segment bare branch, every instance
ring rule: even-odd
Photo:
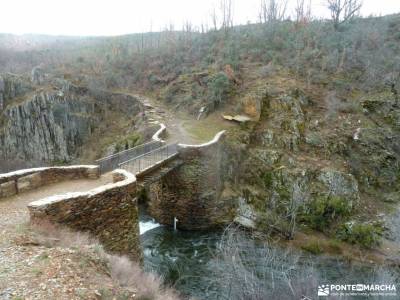
[[[327,6],[330,11],[332,19],[336,30],[339,26],[339,25],[350,20],[356,16],[357,16],[362,6],[362,0],[327,0]]]
[[[263,23],[273,22],[277,21],[284,20],[286,13],[287,6],[288,0],[261,0],[260,15],[260,22]]]
[[[296,22],[299,24],[305,24],[310,22],[311,20],[311,0],[308,1],[308,4],[306,4],[306,0],[297,0],[296,6],[295,8],[296,18]]]

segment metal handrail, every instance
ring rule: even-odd
[[[101,174],[112,170],[118,168],[120,163],[138,157],[155,150],[161,148],[166,143],[159,141],[150,141],[150,142],[128,149],[122,151],[112,155],[96,160],[96,162],[99,166]]]
[[[146,153],[119,164],[119,168],[122,168],[137,174],[146,169],[150,167],[154,166],[178,153],[177,148],[177,144],[169,144]],[[146,158],[150,158],[147,161]]]
[[[137,146],[127,149],[124,150],[114,154],[112,154],[108,156],[95,160],[95,162],[100,162],[105,160],[108,159],[118,156],[126,152],[133,150],[142,148],[148,145],[159,143],[164,143],[160,141],[149,141],[149,142],[141,144]]]
[[[128,160],[121,163],[118,165],[121,166],[122,164],[129,163],[131,161],[138,159],[139,159],[152,153],[158,151],[160,151],[166,148],[171,145],[166,145],[164,146],[163,146],[159,148],[155,149],[143,154]]]

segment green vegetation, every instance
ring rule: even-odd
[[[268,171],[264,173],[262,177],[264,182],[264,184],[266,188],[271,188],[273,184],[273,175],[272,171]]]
[[[56,47],[38,48],[34,51],[16,52],[0,51],[0,70],[29,73],[34,66],[41,65],[62,77],[88,87],[92,92],[110,89],[149,93],[175,111],[187,110],[193,118],[183,125],[194,140],[209,140],[223,121],[219,114],[247,114],[255,120],[230,130],[229,134],[234,150],[226,177],[234,177],[233,184],[259,214],[257,226],[265,232],[275,231],[291,238],[295,229],[307,227],[323,232],[331,238],[338,232],[340,240],[368,247],[378,244],[380,229],[375,226],[361,223],[348,228],[345,222],[360,214],[351,204],[359,200],[368,209],[368,200],[374,197],[389,202],[398,202],[399,179],[398,140],[399,121],[398,108],[400,89],[400,14],[382,17],[352,18],[343,23],[307,18],[301,21],[282,18],[261,21],[257,23],[199,32],[191,29],[183,31],[167,30],[163,32],[65,41]],[[107,142],[90,141],[99,150],[115,143],[115,153],[135,146],[143,141],[137,133],[120,135],[131,130],[131,124],[122,124],[107,136]],[[326,182],[316,183],[321,170],[326,167],[336,170],[325,177]],[[193,122],[204,105],[207,119]],[[321,249],[313,245],[307,245],[308,251],[316,253]],[[248,153],[254,150],[256,155],[247,160]],[[373,211],[365,211],[368,217],[376,215]],[[353,138],[359,128],[359,139]],[[192,176],[196,170],[187,170]],[[352,202],[345,199],[351,194]],[[8,120],[0,118],[0,124]]]
[[[349,202],[345,198],[334,196],[321,196],[314,199],[310,204],[306,210],[302,215],[302,218],[307,225],[308,223],[311,228],[321,231],[324,231],[330,228],[330,226],[333,222],[343,218],[349,216],[352,210],[352,207]]]
[[[208,88],[210,95],[210,99],[215,107],[218,107],[224,100],[229,94],[231,91],[231,85],[230,81],[227,76],[224,72],[219,72],[211,78],[210,82],[208,84]]]
[[[135,132],[117,141],[114,147],[114,153],[129,149],[138,145],[142,143],[143,139],[141,135]]]
[[[319,20],[300,22],[287,20],[231,27],[202,33],[191,30],[181,32],[167,30],[163,32],[142,34],[135,34],[109,38],[69,40],[64,41],[63,46],[39,48],[34,51],[16,52],[1,50],[0,69],[7,71],[19,72],[30,71],[35,65],[44,64],[48,69],[56,70],[62,76],[69,73],[74,80],[85,81],[101,88],[131,88],[158,91],[166,87],[172,88],[163,100],[167,101],[182,93],[189,97],[194,104],[204,101],[204,96],[208,95],[216,104],[226,100],[232,90],[232,80],[239,85],[240,79],[251,69],[261,79],[274,74],[280,70],[287,70],[296,78],[303,79],[310,84],[320,84],[340,92],[345,92],[360,89],[364,91],[379,90],[388,90],[399,94],[398,65],[397,59],[400,52],[399,34],[400,30],[400,15],[392,15],[383,17],[355,18],[336,28],[329,22]],[[357,110],[350,103],[346,110]]]
[[[357,244],[365,248],[371,248],[380,244],[382,236],[384,229],[381,223],[371,223],[351,222],[347,222],[340,227],[336,235],[342,240],[348,242],[352,244]]]

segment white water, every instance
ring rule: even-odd
[[[144,234],[144,233],[160,226],[162,226],[158,223],[157,223],[153,220],[150,220],[146,221],[140,221],[139,223],[139,227],[140,235]]]

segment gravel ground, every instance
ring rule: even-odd
[[[31,192],[25,193],[0,201],[0,299],[117,299],[121,299],[120,295],[124,295],[123,299],[131,298],[134,294],[119,287],[111,278],[106,268],[97,254],[95,246],[87,246],[67,248],[63,247],[47,246],[37,242],[37,234],[29,225],[29,214],[26,205],[30,202],[47,196],[76,191],[85,191],[112,181],[108,175],[96,180],[76,180],[54,184]]]

